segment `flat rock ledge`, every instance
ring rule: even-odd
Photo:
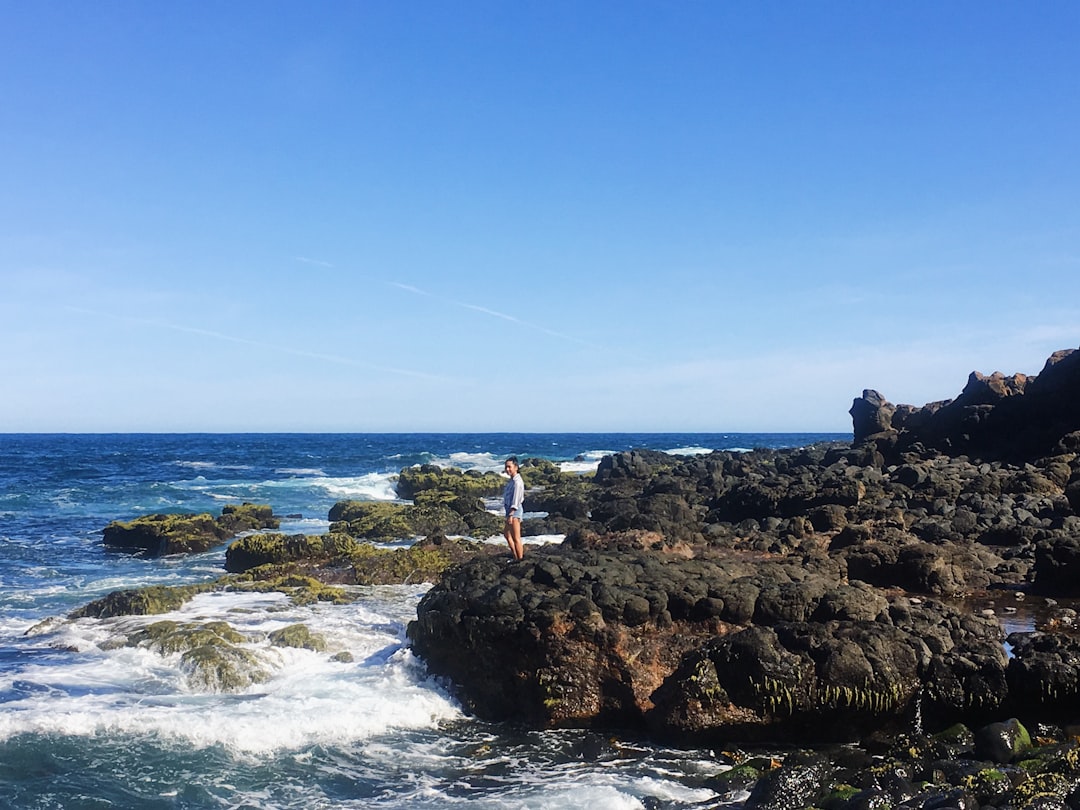
[[[828,558],[776,559],[733,552],[711,558],[687,558],[623,549],[578,549],[563,547],[542,550],[515,564],[480,558],[451,569],[419,605],[417,619],[407,628],[414,647],[435,674],[448,677],[465,707],[484,719],[521,721],[537,727],[589,727],[639,730],[685,742],[851,740],[885,728],[910,729],[917,715],[941,728],[960,719],[971,721],[1042,704],[1035,673],[1019,658],[1007,659],[998,622],[934,601],[887,594],[863,583],[843,581]],[[1061,691],[1077,696],[1075,680]]]

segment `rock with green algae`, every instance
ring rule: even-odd
[[[324,602],[343,604],[353,601],[356,597],[342,588],[329,585],[316,579],[282,567],[267,565],[242,575],[223,577],[209,582],[180,586],[156,586],[113,592],[68,614],[69,619],[93,618],[102,619],[132,615],[155,615],[174,611],[199,594],[220,591],[251,591],[261,593],[279,592],[289,596],[294,604],[302,605]]]
[[[317,652],[324,652],[327,648],[327,644],[324,636],[318,633],[314,633],[303,623],[290,625],[270,633],[268,639],[273,646],[311,650]]]
[[[447,504],[432,496],[427,496],[415,504],[405,504],[363,501],[345,501],[335,504],[330,512],[331,532],[341,532],[355,537],[378,542],[388,542],[436,533],[451,534],[468,534],[470,527],[464,516]],[[474,505],[473,512],[484,512]],[[451,494],[451,501],[457,498]]]
[[[226,571],[245,574],[246,581],[264,583],[288,575],[304,576],[310,580],[328,580],[344,584],[375,585],[433,582],[451,565],[475,555],[492,553],[492,547],[462,539],[452,540],[441,534],[434,534],[407,548],[382,548],[366,542],[359,542],[341,532],[321,536],[266,534],[252,535],[236,540],[226,553]]]
[[[979,729],[974,735],[974,747],[977,755],[981,758],[1003,764],[1013,762],[1023,754],[1032,750],[1033,744],[1027,728],[1016,718],[1010,718],[1004,721],[992,723]]]
[[[180,622],[165,620],[152,623],[130,634],[127,639],[127,646],[136,646],[150,648],[163,654],[180,653],[210,644],[238,644],[249,641],[248,637],[238,631],[226,622],[220,621],[203,623],[193,622]]]
[[[454,562],[449,548],[414,546],[403,549],[381,549],[368,544],[361,544],[351,558],[357,584],[368,585],[402,584],[434,581]]]
[[[220,517],[215,518],[208,513],[194,514],[153,514],[138,517],[130,521],[112,521],[103,531],[103,544],[112,548],[143,553],[152,556],[159,556],[182,553],[199,553],[207,551],[239,533],[264,528],[276,528],[280,525],[269,506],[246,503],[240,505],[226,505]]]
[[[263,565],[278,565],[298,561],[323,562],[346,558],[354,552],[358,544],[351,536],[337,532],[321,535],[307,535],[303,534],[287,535],[275,533],[254,534],[235,540],[226,551],[225,570],[231,573],[241,573]]]
[[[269,673],[262,667],[262,663],[255,653],[237,646],[225,644],[207,644],[190,649],[181,656],[180,667],[186,673],[189,687],[214,692],[238,692],[258,683],[262,683],[269,679]]]
[[[224,541],[229,536],[227,531],[208,513],[193,515],[163,514],[145,515],[126,522],[114,521],[103,529],[103,541],[106,546],[119,549],[142,552],[155,556],[182,553],[204,552]]]
[[[312,577],[289,570],[288,566],[283,567],[268,565],[253,569],[229,580],[228,589],[235,591],[248,591],[262,593],[280,592],[290,597],[291,601],[297,605],[307,605],[319,602],[327,602],[335,604],[347,604],[356,600],[356,595],[340,587],[326,584]]]
[[[495,472],[482,473],[474,470],[463,471],[456,468],[446,468],[428,464],[401,469],[396,486],[397,495],[403,499],[414,499],[419,492],[427,490],[441,490],[479,498],[496,496],[503,491],[507,479]]]
[[[231,504],[223,507],[221,516],[217,520],[218,524],[227,529],[233,535],[248,531],[255,531],[265,529],[277,529],[280,525],[280,519],[274,515],[270,505],[245,502],[239,505]]]
[[[202,623],[191,622],[159,621],[135,631],[128,636],[127,645],[151,649],[163,655],[180,654],[180,667],[184,672],[190,687],[211,692],[229,692],[242,691],[253,684],[264,682],[270,676],[257,654],[240,646],[250,639],[224,621]]]
[[[991,805],[1007,796],[1013,790],[1013,785],[1008,775],[999,768],[985,767],[963,778],[961,786],[978,800],[981,806]]]
[[[502,533],[502,517],[486,510],[483,499],[468,495],[460,495],[441,489],[427,489],[418,493],[413,502],[424,522],[418,525],[425,537],[436,534],[449,535],[462,535],[478,538],[485,538]],[[452,518],[446,517],[445,526],[440,524],[441,508],[448,508],[461,516],[464,526],[456,525]]]
[[[149,586],[144,588],[115,591],[72,612],[68,617],[73,619],[86,618],[96,618],[100,619],[128,615],[152,615],[166,613],[177,609],[196,595],[218,589],[220,585],[214,582],[179,586]]]

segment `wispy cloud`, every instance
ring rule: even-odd
[[[132,324],[202,336],[217,340],[250,346],[261,350],[301,357],[347,366],[388,373],[407,377],[449,383],[451,379],[441,375],[376,364],[339,355],[317,352],[259,341],[206,329],[156,320],[130,317],[68,305],[65,309],[99,318],[104,318]]]
[[[333,268],[336,266],[331,263],[306,257],[296,256],[295,259],[300,262],[321,267],[329,268]]]

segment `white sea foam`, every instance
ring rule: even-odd
[[[281,520],[278,532],[285,534],[299,534],[316,535],[326,533],[332,523],[328,520],[315,518],[286,519]]]
[[[0,692],[13,693],[0,716],[0,741],[24,732],[87,735],[102,733],[152,734],[200,747],[222,745],[238,753],[256,755],[319,744],[346,744],[394,729],[432,728],[439,722],[462,717],[459,709],[427,676],[403,641],[405,620],[414,614],[418,589],[400,588],[379,590],[379,596],[347,606],[294,607],[283,595],[205,594],[173,613],[156,616],[70,622],[24,642],[44,652],[50,660],[6,672],[0,680]],[[116,639],[138,627],[160,620],[183,622],[226,621],[252,639],[242,647],[258,656],[271,677],[235,695],[208,692],[192,684],[180,665],[180,654],[163,655],[142,647],[116,646]],[[330,649],[326,652],[271,647],[264,634],[299,621],[325,637]],[[349,652],[354,662],[345,664],[331,658],[336,652]],[[57,648],[78,649],[79,653],[47,653]]]
[[[464,452],[451,453],[448,458],[434,458],[431,463],[439,466],[456,468],[464,470],[475,470],[481,472],[497,471],[501,472],[505,462],[505,457],[485,452],[474,453]]]
[[[562,534],[551,534],[547,535],[537,535],[522,537],[522,543],[528,545],[537,545],[558,544],[565,540],[566,535]],[[506,539],[500,534],[481,539],[480,542],[496,545],[506,545]]]
[[[318,468],[281,468],[273,470],[275,473],[284,475],[305,476],[315,476],[326,477],[326,472]]]
[[[174,465],[187,468],[196,469],[201,469],[242,470],[250,470],[254,468],[250,465],[228,465],[205,461],[196,461],[178,460],[173,462]]]
[[[666,450],[665,453],[672,455],[686,456],[705,455],[710,454],[715,451],[711,448],[696,446],[690,446]]]
[[[314,477],[305,482],[312,487],[319,489],[336,498],[360,499],[389,501],[398,499],[395,489],[397,475],[386,473],[371,473],[354,477]],[[297,482],[287,482],[292,486]]]
[[[570,473],[588,473],[596,471],[602,458],[609,455],[613,455],[614,451],[604,450],[592,450],[579,455],[575,460],[562,462],[558,465],[562,471]]]
[[[465,805],[483,810],[507,810],[511,808],[525,808],[529,810],[560,810],[565,807],[630,808],[641,810],[646,796],[679,806],[697,806],[716,799],[716,793],[708,788],[686,786],[678,782],[680,774],[672,772],[670,780],[663,771],[663,762],[652,763],[633,757],[595,761],[573,758],[552,762],[533,746],[500,747],[501,739],[491,738],[488,745],[470,749],[465,756],[442,743],[413,743],[406,749],[375,740],[365,747],[364,759],[378,771],[396,772],[406,767],[418,777],[414,791],[379,805],[394,808],[425,806],[439,807]],[[432,774],[461,773],[451,792],[446,790],[446,782]],[[469,790],[468,785],[473,774],[483,782],[483,790]],[[360,802],[335,806],[362,807]],[[714,762],[710,773],[717,770]]]
[[[241,500],[270,502],[277,506],[283,503],[310,501],[312,497],[319,499],[396,500],[396,473],[370,473],[357,476],[327,476],[320,470],[310,469],[303,475],[298,474],[289,478],[233,482],[217,480],[210,481],[201,476],[189,481],[173,482],[170,486],[183,491],[196,492],[202,497],[225,502],[236,502]]]

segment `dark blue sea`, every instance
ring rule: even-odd
[[[0,434],[0,808],[439,808],[467,804],[476,808],[687,808],[718,803],[706,780],[723,769],[710,751],[670,748],[579,731],[533,732],[479,722],[467,716],[409,649],[404,630],[427,586],[361,588],[359,601],[346,606],[293,606],[283,595],[206,594],[166,616],[68,620],[71,610],[119,588],[207,581],[223,574],[225,547],[200,555],[148,559],[108,552],[101,545],[101,529],[111,521],[157,512],[212,512],[243,500],[269,504],[286,519],[282,532],[324,532],[330,507],[341,499],[393,500],[395,474],[412,464],[433,463],[466,469],[499,470],[506,455],[547,458],[572,471],[588,472],[605,454],[637,447],[689,455],[723,449],[800,446],[819,441],[851,439],[847,434],[135,434],[86,435]],[[195,679],[178,654],[122,643],[139,627],[162,619],[191,624],[225,621],[250,639],[246,644],[268,678],[239,692],[218,690]],[[275,629],[302,622],[328,639],[329,652],[274,648],[264,640]],[[556,535],[532,542],[559,542]]]

